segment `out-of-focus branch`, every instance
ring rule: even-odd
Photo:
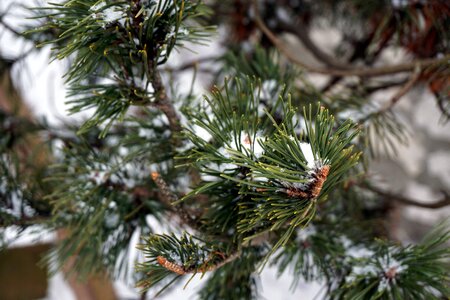
[[[397,92],[391,99],[390,102],[390,108],[394,105],[411,89],[418,80],[420,78],[421,72],[419,68],[417,68],[410,78]]]
[[[343,70],[332,68],[321,68],[312,66],[304,62],[293,53],[290,50],[265,24],[260,15],[257,6],[257,1],[253,0],[255,15],[255,23],[259,28],[279,50],[281,52],[292,62],[309,71],[310,72],[328,75],[343,76],[349,76],[370,77],[386,75],[404,72],[411,72],[417,67],[422,69],[447,63],[448,64],[450,59],[450,55],[446,55],[442,58],[436,59],[430,59],[418,60],[408,63],[372,68],[351,68]]]
[[[220,58],[217,56],[207,56],[203,57],[186,62],[178,66],[174,67],[165,67],[164,70],[170,72],[179,72],[184,71],[188,69],[193,68],[197,66],[202,63],[207,62],[218,60]]]
[[[386,105],[377,112],[377,114],[383,113],[391,109],[404,95],[408,93],[414,85],[420,78],[421,72],[419,68],[418,67],[415,71],[406,82],[403,86],[399,88],[399,89]]]
[[[4,14],[0,15],[0,24],[8,30],[14,34],[18,36],[21,36],[22,34],[13,28],[7,23],[3,20]]]
[[[440,200],[430,203],[419,202],[405,197],[404,196],[392,193],[373,186],[364,185],[364,189],[365,188],[387,199],[389,199],[405,205],[407,205],[425,208],[432,209],[437,209],[445,207],[450,205],[450,195],[444,192],[444,197]]]
[[[281,29],[292,34],[296,35],[303,44],[310,52],[312,55],[327,66],[337,69],[349,69],[350,67],[349,65],[341,63],[321,50],[320,48],[316,46],[309,36],[308,32],[302,24],[298,24],[295,26],[282,20],[278,20],[279,25]]]

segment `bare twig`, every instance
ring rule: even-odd
[[[178,200],[178,196],[170,190],[168,185],[158,172],[152,172],[151,177],[157,186],[159,191],[158,192],[159,198],[163,204],[164,204],[169,208],[175,213],[176,213],[183,223],[189,226],[194,229],[198,229],[199,225],[197,221],[198,213],[193,210],[187,209],[189,208],[182,204],[175,204]]]
[[[437,209],[445,207],[450,205],[450,195],[444,192],[444,197],[440,200],[430,203],[425,203],[410,199],[403,196],[392,193],[378,188],[373,186],[364,185],[364,189],[365,188],[381,196],[405,205],[407,205],[425,208],[432,209]]]
[[[436,59],[430,59],[418,60],[408,63],[372,68],[353,68],[342,70],[334,68],[321,68],[312,66],[304,62],[288,49],[284,43],[267,27],[259,14],[257,7],[257,1],[253,0],[255,15],[255,22],[258,27],[281,52],[292,62],[311,72],[328,75],[343,76],[348,76],[371,77],[411,71],[418,67],[422,69],[441,64],[448,63],[450,59],[450,55],[446,55],[442,58]]]

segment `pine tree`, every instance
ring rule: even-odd
[[[443,299],[449,296],[449,223],[441,223],[418,244],[404,245],[390,236],[387,215],[393,201],[409,205],[418,204],[379,188],[367,170],[381,152],[396,155],[394,143],[408,140],[404,128],[392,111],[397,102],[418,82],[425,83],[434,92],[444,120],[449,119],[449,45],[450,5],[445,1],[407,2],[342,0],[336,1],[266,1],[110,0],[65,0],[31,9],[41,25],[20,34],[40,47],[51,46],[54,59],[70,61],[65,77],[71,114],[93,108],[92,116],[82,124],[68,124],[59,128],[25,120],[14,114],[1,110],[0,211],[2,227],[41,223],[53,230],[67,229],[68,235],[45,259],[57,270],[75,256],[74,270],[81,277],[106,270],[113,279],[126,274],[133,234],[140,234],[139,250],[144,259],[136,261],[133,279],[142,292],[150,290],[153,295],[194,276],[209,275],[198,295],[200,299],[250,299],[259,297],[255,277],[269,264],[277,266],[280,273],[292,272],[295,286],[298,280],[320,280],[326,284],[326,299]],[[196,43],[208,44],[219,26],[227,26],[230,34],[223,45],[225,53],[185,63],[177,68],[167,67],[167,61],[175,51]],[[196,75],[207,62],[221,67],[212,71],[211,85],[200,97],[193,92],[180,94],[171,77],[184,70],[194,68]],[[45,132],[51,164],[28,166],[17,150],[34,132]],[[323,21],[344,33],[335,57],[320,49],[310,37],[309,31]],[[412,57],[410,62],[383,66],[374,66],[385,49],[396,46],[407,49]],[[318,68],[293,51],[282,37],[284,33],[294,34],[321,64]],[[381,108],[370,103],[370,94],[390,87],[398,87],[397,93]],[[165,234],[154,234],[147,221],[150,217],[173,228]],[[320,89],[310,81],[309,74],[327,75],[327,84]],[[62,151],[51,147],[53,141],[63,142]],[[434,207],[449,205],[447,196]],[[13,209],[17,202],[20,198],[20,214]]]

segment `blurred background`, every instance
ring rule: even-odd
[[[426,84],[418,82],[402,98],[393,109],[405,127],[408,137],[408,144],[395,144],[398,156],[382,152],[372,164],[369,173],[378,176],[382,186],[398,195],[415,200],[425,205],[398,205],[389,211],[392,235],[404,243],[417,242],[438,221],[450,216],[449,205],[436,208],[426,207],[442,197],[443,191],[450,191],[450,125],[443,117],[432,89]],[[56,126],[61,124],[80,121],[90,115],[89,111],[69,116],[65,102],[66,94],[63,76],[67,68],[67,61],[52,60],[49,46],[37,49],[34,42],[21,36],[22,31],[35,27],[37,22],[28,18],[32,15],[26,7],[42,5],[42,2],[30,0],[0,0],[0,113],[13,113],[30,122],[38,121]],[[82,284],[65,280],[62,272],[49,277],[46,267],[38,264],[43,254],[48,251],[62,233],[52,232],[30,222],[23,231],[21,226],[1,227],[1,233],[7,247],[0,252],[0,299],[77,299],[119,299],[138,299],[142,296],[127,281],[110,281],[103,278],[93,278]],[[200,95],[208,89],[214,78],[214,71],[221,67],[214,61],[207,58],[220,56],[230,47],[250,48],[253,39],[263,39],[260,43],[267,43],[252,25],[248,1],[231,0],[221,4],[214,1],[206,1],[216,8],[217,18],[220,22],[216,35],[205,46],[189,45],[190,50],[182,49],[170,57],[167,68],[179,68],[188,62],[204,60],[196,75],[198,79],[193,86],[195,95]],[[322,287],[320,282],[302,283],[293,291],[289,292],[291,281],[284,277],[277,279],[276,269],[268,268],[259,278],[265,299],[312,299],[320,296]],[[348,39],[345,25],[337,27],[331,22],[323,21],[330,16],[325,14],[309,25],[309,35],[314,44],[331,56],[347,57],[344,41]],[[313,66],[324,66],[323,62],[312,52],[307,40],[293,30],[282,30],[278,28],[279,37],[304,61]],[[374,65],[383,65],[408,61],[414,56],[409,49],[393,43],[386,46],[376,58]],[[272,17],[266,19],[267,24],[275,26],[276,22],[291,26],[297,22],[287,15],[283,7],[296,8],[309,1],[292,1],[265,1],[277,8]],[[170,77],[180,94],[190,91],[194,70],[187,68]],[[159,299],[190,299],[201,281],[197,278],[184,290],[177,288]],[[381,106],[398,92],[400,86],[394,86],[370,93],[370,101]],[[318,89],[324,89],[329,82],[329,75],[307,75],[308,79]],[[30,148],[38,146],[41,142],[38,135],[17,151],[22,151],[25,159],[30,159]],[[48,164],[48,159],[44,152],[32,158],[34,164]],[[392,1],[393,8],[407,5],[410,1]],[[393,81],[405,81],[401,74],[391,77]],[[305,22],[312,17],[300,12],[299,16]],[[336,6],[335,14],[342,14]],[[159,227],[161,234],[166,229]],[[426,43],[420,49],[425,51]],[[24,169],[24,174],[32,171]]]

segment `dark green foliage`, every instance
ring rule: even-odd
[[[141,238],[139,248],[145,259],[134,259],[137,266],[133,279],[142,291],[159,288],[159,294],[171,285],[196,275],[207,277],[199,293],[200,299],[260,299],[257,273],[268,264],[277,267],[280,274],[290,272],[293,277],[292,288],[296,288],[301,280],[323,282],[327,299],[439,299],[448,295],[448,227],[436,232],[419,245],[402,246],[387,239],[386,215],[392,205],[368,189],[373,179],[366,169],[380,153],[396,155],[394,144],[407,142],[404,127],[392,110],[396,101],[388,99],[382,106],[373,103],[372,93],[393,86],[401,87],[409,78],[399,80],[329,76],[324,86],[319,87],[306,69],[292,66],[268,44],[266,37],[258,35],[248,1],[224,1],[142,0],[124,1],[68,0],[33,10],[44,25],[28,32],[28,38],[53,48],[53,58],[70,61],[66,74],[71,114],[93,108],[93,115],[80,126],[64,124],[54,128],[0,115],[0,225],[27,225],[31,217],[45,216],[47,227],[65,234],[64,238],[46,258],[56,270],[74,259],[73,272],[82,277],[106,270],[113,278],[127,273],[128,256],[134,240]],[[449,21],[441,16],[429,27],[431,34],[422,40],[438,46],[425,53],[411,40],[418,20],[417,9],[428,22],[438,9],[449,6],[436,2],[393,5],[391,1],[258,1],[263,19],[274,32],[296,34],[308,49],[308,40],[294,29],[308,31],[321,22],[342,28],[342,39],[335,51],[344,53],[350,45],[353,52],[346,55],[349,64],[371,67],[386,45],[396,44],[421,57],[434,57],[448,45],[443,29]],[[194,82],[203,69],[197,67],[202,61],[185,62],[182,56],[180,68],[164,65],[175,49],[206,41],[213,21],[207,18],[211,12],[221,13],[221,7],[232,12],[230,27],[234,37],[221,42],[227,51],[213,60],[219,67],[209,72],[214,81],[201,99],[194,95]],[[48,169],[47,163],[35,183],[21,174],[33,156],[23,159],[15,149],[28,134],[47,130],[55,165]],[[189,96],[181,97],[175,79],[190,66],[195,70]],[[447,66],[432,67],[419,74],[431,85],[438,71],[441,79]],[[170,225],[172,231],[184,233],[153,234],[152,221]],[[21,198],[19,215],[13,209],[16,198]],[[285,28],[290,17],[297,28]],[[335,67],[324,59],[324,68]],[[357,164],[361,155],[366,164]],[[442,95],[445,88],[433,92]],[[444,37],[438,44],[434,37]]]
[[[80,128],[79,133],[83,133],[98,125],[108,122],[101,135],[105,135],[115,119],[122,120],[130,105],[151,105],[160,92],[154,84],[156,67],[165,62],[174,48],[182,45],[184,41],[199,42],[207,36],[207,29],[192,20],[208,12],[198,1],[186,1],[182,0],[161,2],[145,1],[115,1],[107,2],[91,0],[89,1],[67,1],[61,4],[52,3],[50,7],[37,9],[40,18],[46,18],[47,22],[41,28],[29,32],[29,34],[55,30],[60,33],[57,38],[41,44],[56,45],[53,49],[54,57],[58,59],[73,58],[72,64],[65,76],[70,87],[69,96],[72,104],[71,113],[75,113],[92,107],[96,108],[96,113]],[[108,84],[92,84],[89,80],[93,78]]]
[[[228,212],[227,217],[219,220],[229,221],[231,213],[238,213],[239,219],[236,229],[247,241],[267,230],[275,230],[289,226],[276,248],[287,240],[297,226],[305,225],[314,215],[316,201],[313,197],[300,199],[289,197],[283,190],[289,186],[306,185],[311,180],[308,172],[323,165],[332,165],[329,177],[325,180],[319,200],[340,180],[343,174],[356,164],[358,157],[348,146],[355,136],[357,132],[351,122],[344,123],[338,128],[334,128],[334,120],[325,109],[319,108],[314,114],[311,109],[304,111],[305,123],[301,124],[297,121],[300,117],[289,102],[282,101],[282,94],[270,113],[260,115],[259,93],[255,91],[254,84],[251,80],[236,81],[234,91],[227,82],[223,92],[215,91],[212,99],[207,99],[209,106],[204,113],[194,116],[196,125],[203,127],[213,137],[211,142],[204,140],[191,131],[188,135],[196,147],[188,158],[196,164],[202,173],[216,179],[209,180],[192,191],[190,195],[203,194],[214,194],[217,188],[230,181],[237,183],[235,190],[239,189],[238,197],[231,187],[227,189],[231,196],[220,195],[222,199],[228,199],[228,209],[215,212],[216,222],[219,215]],[[301,141],[310,143],[315,162],[308,162],[300,147]],[[239,208],[231,207],[231,202]]]
[[[151,184],[147,172],[136,162],[125,161],[118,153],[120,147],[109,144],[108,148],[100,150],[88,145],[83,140],[78,143],[71,142],[63,153],[63,159],[60,164],[53,167],[52,176],[47,179],[58,183],[54,193],[47,198],[53,203],[53,212],[52,227],[63,228],[68,231],[70,238],[63,241],[57,250],[58,256],[57,267],[68,260],[75,251],[78,257],[75,270],[84,275],[107,268],[113,270],[123,262],[117,261],[122,253],[126,251],[132,235],[138,228],[144,233],[149,231],[145,219],[146,214],[151,213],[157,217],[162,208],[160,203],[156,201],[156,194],[147,192],[147,186]],[[53,253],[48,259],[54,259]]]
[[[137,270],[147,275],[145,279],[137,284],[145,290],[168,278],[171,281],[164,288],[173,283],[182,275],[191,273],[195,275],[197,273],[204,273],[213,268],[217,264],[223,261],[232,254],[226,245],[218,243],[208,243],[201,240],[185,233],[179,238],[174,235],[152,235],[148,238],[144,238],[144,244],[139,245],[139,249],[143,251],[146,259],[144,263],[138,265]],[[182,274],[177,274],[171,266],[176,266]],[[163,262],[167,262],[168,266],[161,264],[161,258]]]
[[[450,235],[447,222],[442,224],[427,236],[421,244],[404,247],[380,241],[370,251],[369,255],[350,260],[351,270],[340,287],[336,289],[332,296],[338,299],[441,299],[441,295],[450,295],[448,271],[450,254],[448,246]]]

